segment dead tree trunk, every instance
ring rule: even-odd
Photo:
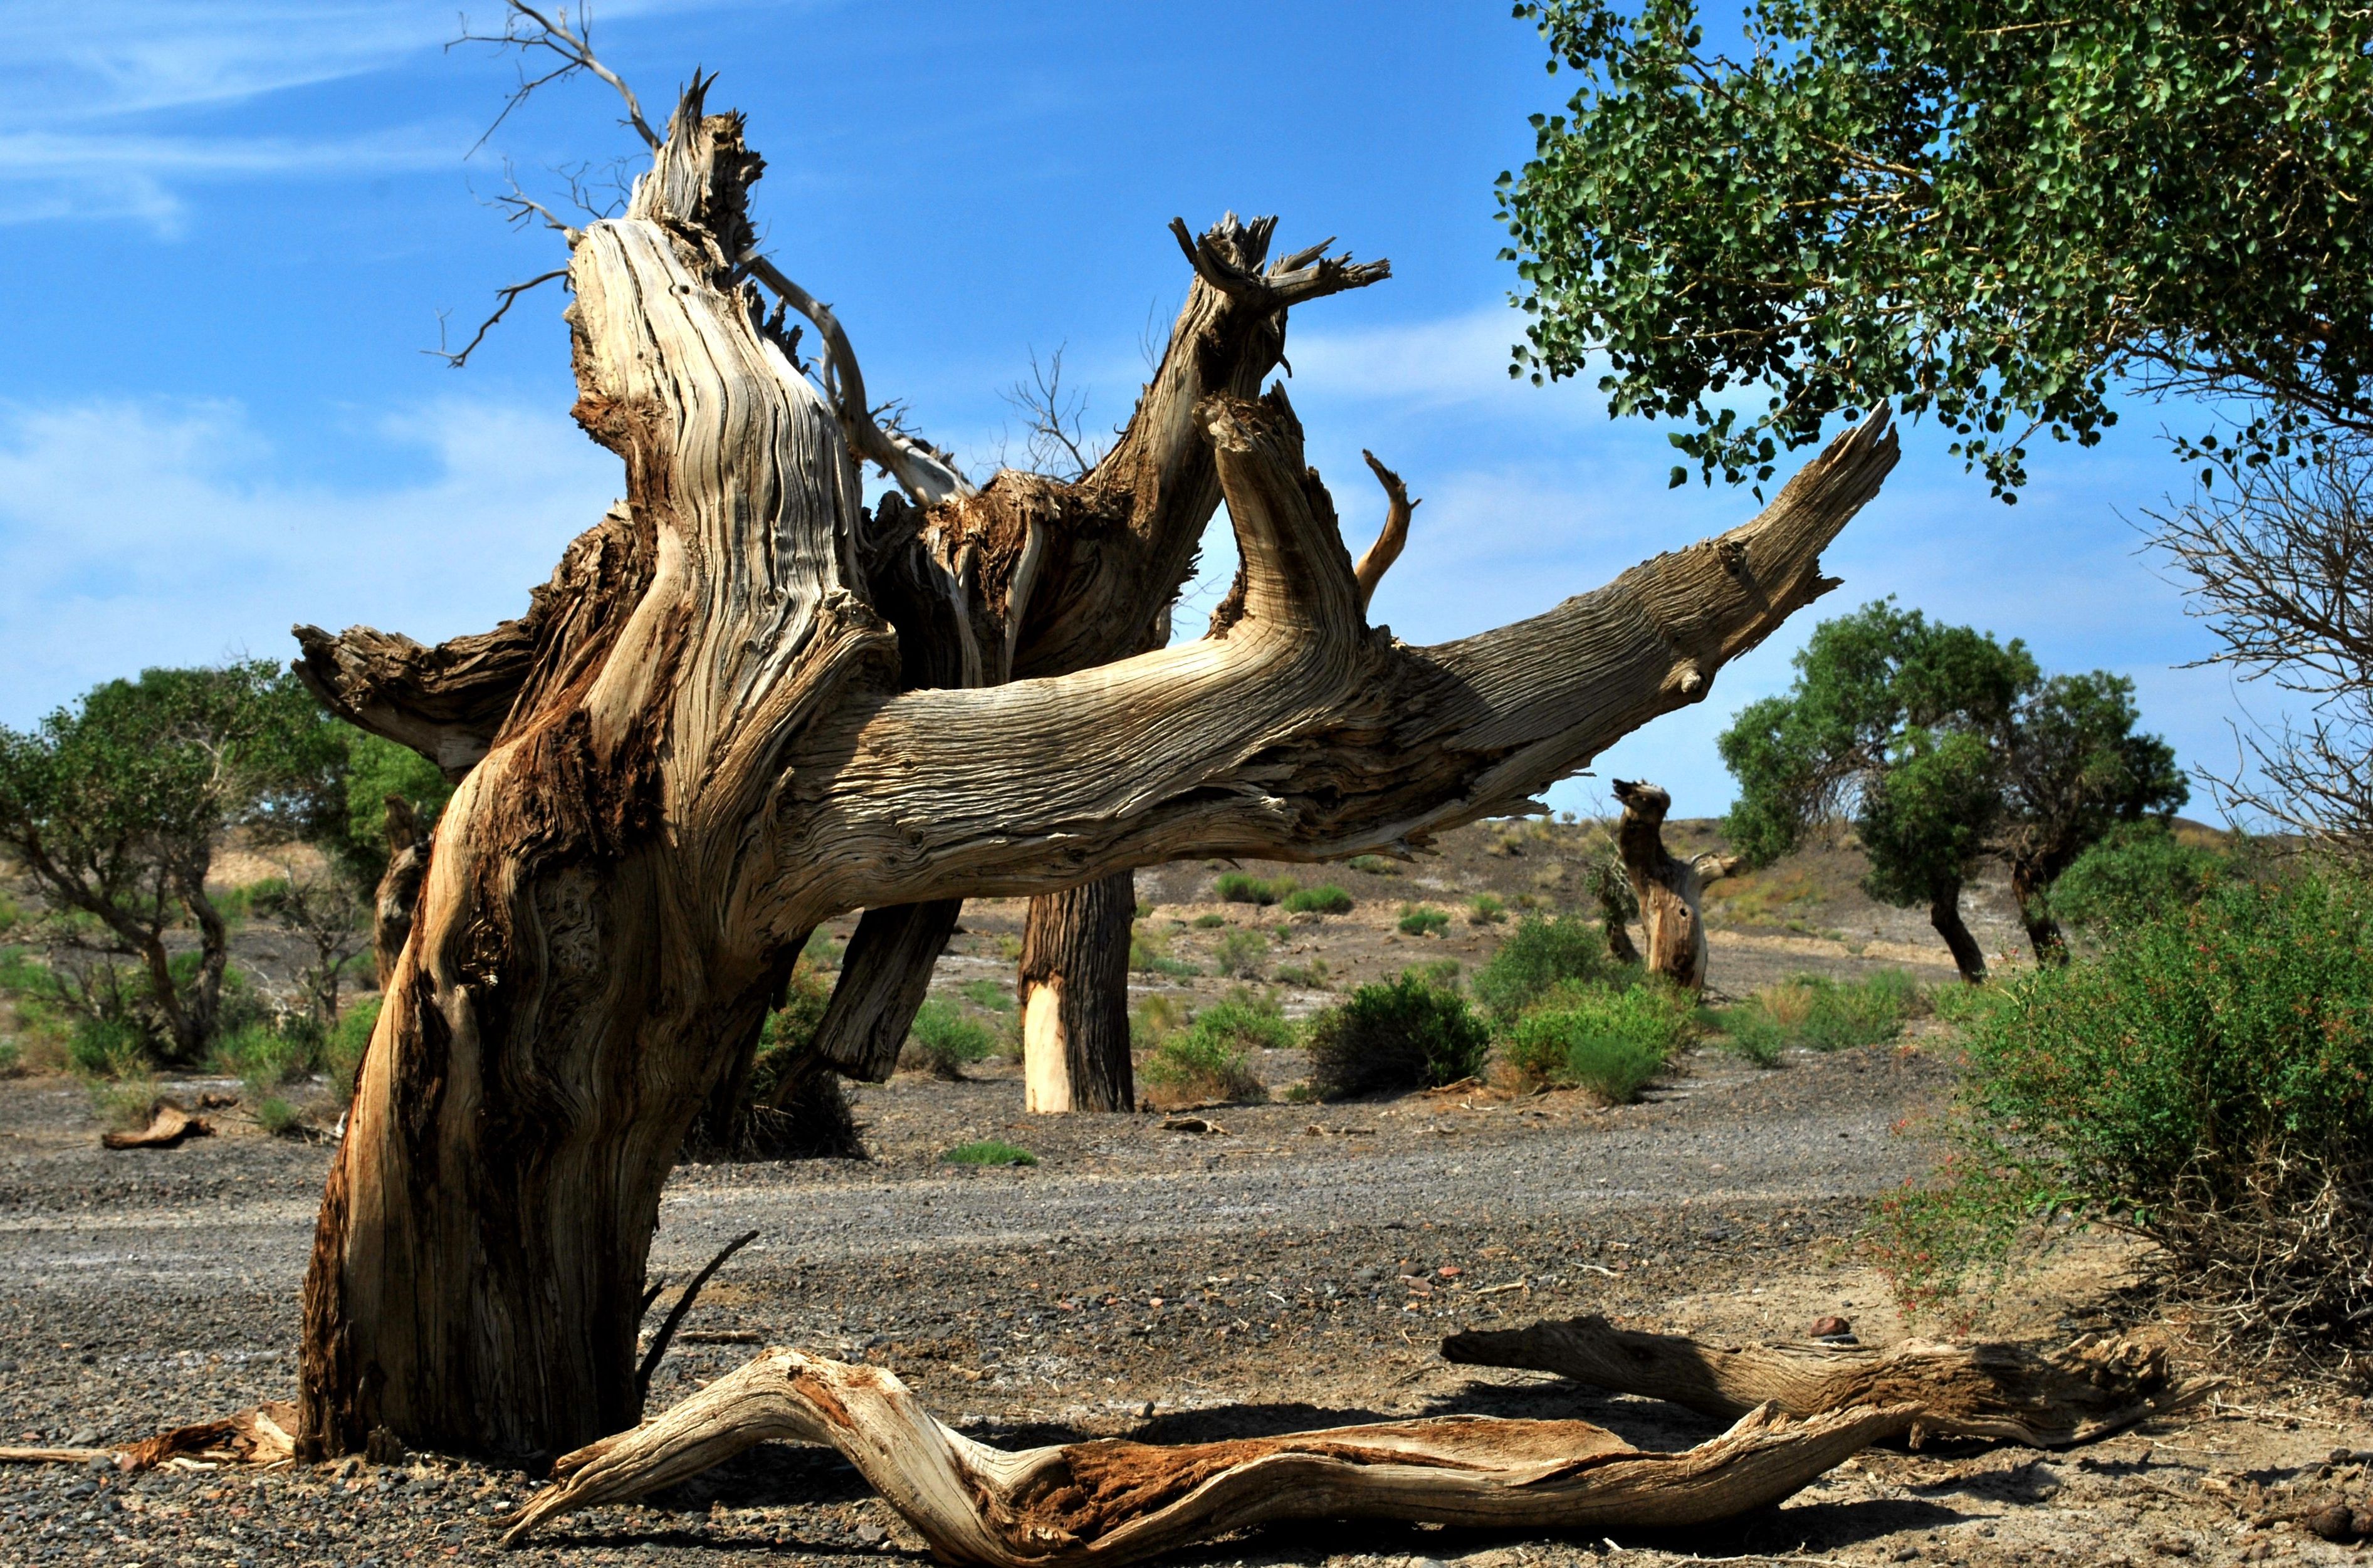
[[[1708,948],[1700,908],[1703,884],[1729,874],[1739,863],[1738,858],[1707,853],[1684,861],[1668,853],[1660,834],[1671,801],[1667,791],[1654,784],[1617,780],[1612,787],[1623,808],[1617,837],[1619,850],[1639,907],[1645,944],[1645,969],[1693,992],[1703,989]]]
[[[1705,696],[1713,673],[1829,587],[1818,554],[1878,486],[1897,453],[1884,413],[1852,428],[1742,528],[1655,558],[1528,623],[1420,650],[1366,625],[1350,557],[1282,393],[1247,397],[1235,341],[1280,342],[1288,306],[1382,276],[1309,250],[1262,267],[1267,223],[1187,238],[1198,278],[1164,360],[1111,458],[1076,486],[1005,474],[974,495],[926,448],[875,426],[846,338],[825,310],[755,252],[747,196],[760,169],[735,115],[705,113],[702,83],[686,93],[625,213],[570,233],[571,336],[579,423],[624,461],[626,500],[571,547],[522,623],[435,649],[376,633],[300,631],[302,674],[336,710],[378,733],[478,758],[447,807],[324,1195],[306,1292],[301,1438],[310,1456],[357,1448],[378,1425],[415,1445],[508,1454],[555,1453],[637,1421],[634,1343],[660,1190],[694,1115],[730,1075],[813,927],[844,911],[1050,892],[1186,855],[1316,860],[1397,848],[1520,802],[1641,723]],[[1185,572],[1203,487],[1225,497],[1246,572],[1242,617],[1219,636],[1052,678],[991,677],[1081,664],[1148,626]],[[886,465],[924,505],[862,506],[859,458]],[[812,381],[779,327],[784,304],[811,317],[827,350]]]
[[[388,866],[376,889],[373,909],[373,942],[377,986],[384,992],[412,928],[413,911],[427,868],[430,834],[409,802],[399,794],[385,796],[385,832],[389,854]]]
[[[1932,925],[1945,942],[1962,979],[1970,985],[1982,984],[1988,976],[1982,949],[1966,926],[1959,909],[1961,885],[1956,881],[1948,890],[1939,892],[1931,899],[1930,915]]]
[[[1070,890],[1034,897],[1029,907],[1019,975],[1027,1112],[1042,1114],[1135,1109],[1127,1000],[1128,958],[1135,906],[1134,873],[1124,871]]]

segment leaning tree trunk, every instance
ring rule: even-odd
[[[1982,950],[1966,926],[1959,909],[1961,885],[1956,881],[1948,890],[1938,893],[1930,903],[1931,924],[1946,942],[1962,979],[1970,985],[1982,984],[1988,976]]]
[[[2042,966],[2066,963],[2068,956],[2064,935],[2050,910],[2047,883],[2039,867],[2015,856],[2010,862],[2010,887],[2037,963]]]
[[[381,633],[300,631],[308,684],[364,728],[476,760],[447,807],[324,1195],[306,1289],[301,1441],[309,1456],[356,1448],[380,1425],[416,1446],[548,1455],[636,1422],[635,1337],[660,1189],[693,1117],[737,1063],[814,926],[845,911],[1054,891],[1171,858],[1235,855],[1314,861],[1397,848],[1521,803],[1631,729],[1707,695],[1714,673],[1827,589],[1818,554],[1878,486],[1897,454],[1884,413],[1849,430],[1754,520],[1719,539],[1666,553],[1530,622],[1420,649],[1366,625],[1352,564],[1286,400],[1207,379],[1214,332],[1279,333],[1288,305],[1373,278],[1310,250],[1257,270],[1222,243],[1188,241],[1202,285],[1130,427],[1128,470],[1073,488],[1007,474],[971,496],[929,452],[875,427],[836,323],[755,252],[746,198],[759,168],[735,116],[704,114],[701,84],[687,93],[625,214],[572,232],[570,328],[579,423],[625,461],[626,500],[573,545],[522,623],[433,650]],[[1203,640],[1050,678],[991,680],[1140,632],[1170,594],[1170,557],[1192,558],[1160,496],[1207,479],[1224,496],[1245,570],[1241,618]],[[759,283],[819,325],[830,396],[798,367]],[[859,453],[933,504],[862,508]],[[1011,613],[1040,593],[1054,612]]]
[[[1128,961],[1135,904],[1134,873],[1123,872],[1058,893],[1031,900],[1019,971],[1026,1111],[1040,1114],[1135,1109],[1127,1000]]]
[[[1669,854],[1661,838],[1661,828],[1670,806],[1669,792],[1652,783],[1615,780],[1613,789],[1623,808],[1617,836],[1619,851],[1639,906],[1645,944],[1645,969],[1693,992],[1703,989],[1708,952],[1700,907],[1703,884],[1729,874],[1739,864],[1738,858],[1707,853],[1686,862]],[[1620,929],[1619,923],[1609,920],[1610,946]]]

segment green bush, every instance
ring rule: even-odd
[[[1132,928],[1129,965],[1133,971],[1160,974],[1174,977],[1190,977],[1201,974],[1199,967],[1190,962],[1174,957],[1168,953],[1168,939],[1165,934],[1147,929],[1141,922]]]
[[[945,1163],[978,1166],[1030,1166],[1038,1164],[1036,1156],[1025,1149],[1003,1141],[992,1139],[965,1143],[947,1151],[941,1157]]]
[[[1899,1036],[1905,1023],[1927,1009],[1927,996],[1907,972],[1885,969],[1856,982],[1841,983],[1821,977],[1805,976],[1757,991],[1743,1003],[1723,1010],[1716,1017],[1729,1049],[1760,1065],[1773,1066],[1786,1048],[1829,1051],[1882,1043]]]
[[[1001,1013],[1013,1012],[1017,1004],[1013,996],[998,981],[984,977],[963,982],[958,989],[965,1000],[986,1012]]]
[[[2054,916],[2089,935],[2142,923],[2195,904],[2224,875],[2226,857],[2211,849],[2183,845],[2165,825],[2152,822],[2120,828],[2085,851],[2050,888],[2049,904]]]
[[[324,1041],[320,1032],[307,1028],[278,1029],[264,1022],[249,1023],[218,1036],[213,1050],[213,1065],[217,1071],[240,1079],[251,1106],[283,1085],[301,1082],[313,1072]]]
[[[1900,1287],[1911,1298],[1949,1293],[1976,1246],[1951,1250],[1945,1267],[1903,1239],[1911,1225],[1956,1217],[1962,1235],[2062,1205],[2110,1218],[2156,1242],[2160,1283],[2218,1316],[2236,1339],[2328,1358],[2373,1347],[2373,903],[2364,886],[2306,876],[2285,883],[2232,883],[2212,888],[2195,907],[2164,913],[2115,934],[2100,956],[2040,971],[2006,986],[2007,998],[1970,1023],[1960,1157],[1937,1186],[1902,1199],[1879,1228]]]
[[[1265,880],[1239,871],[1222,873],[1214,882],[1215,893],[1221,900],[1265,907],[1276,904],[1291,895],[1296,890],[1297,883],[1291,877]]]
[[[1197,917],[1192,923],[1195,928],[1200,930],[1213,930],[1225,926],[1228,922],[1226,917],[1212,911]]]
[[[1505,919],[1506,905],[1499,896],[1489,893],[1480,893],[1474,895],[1468,902],[1468,917],[1470,923],[1477,925],[1488,925],[1500,923]]]
[[[287,1100],[275,1094],[267,1094],[252,1103],[252,1114],[259,1127],[268,1135],[280,1136],[287,1134],[301,1125],[300,1114]]]
[[[910,1029],[905,1055],[912,1064],[948,1081],[963,1081],[964,1066],[981,1061],[997,1052],[997,1037],[988,1028],[939,998],[928,998],[918,1010]]]
[[[1243,978],[1257,978],[1269,947],[1268,936],[1257,930],[1238,930],[1225,932],[1214,948],[1215,967],[1220,976]]]
[[[382,997],[373,994],[359,997],[344,1008],[334,1026],[328,1033],[321,1048],[321,1070],[328,1076],[334,1095],[341,1106],[351,1101],[357,1074],[384,1001]]]
[[[129,1074],[99,1080],[90,1084],[88,1091],[94,1111],[110,1130],[131,1131],[145,1128],[151,1120],[158,1104],[158,1086],[154,1077]]]
[[[1294,1044],[1293,1030],[1274,1003],[1242,991],[1202,1011],[1185,1028],[1163,1036],[1137,1072],[1142,1081],[1172,1100],[1257,1103],[1267,1098],[1266,1089],[1249,1066],[1249,1052],[1260,1048],[1284,1048]]]
[[[1394,860],[1374,854],[1364,854],[1351,858],[1346,863],[1347,869],[1365,874],[1386,877],[1401,875],[1401,869]]]
[[[23,1071],[23,1053],[20,1042],[13,1036],[0,1037],[0,1078],[14,1077]]]
[[[1490,1043],[1488,1030],[1457,991],[1432,984],[1419,975],[1405,973],[1390,982],[1362,986],[1339,1005],[1318,1015],[1307,1033],[1314,1090],[1329,1098],[1449,1084],[1477,1074],[1483,1066]]]
[[[1431,907],[1406,904],[1401,907],[1397,926],[1402,934],[1420,937],[1438,934],[1448,927],[1450,918],[1445,912]]]
[[[1561,983],[1575,980],[1619,981],[1627,973],[1610,958],[1598,926],[1576,914],[1549,918],[1531,917],[1521,919],[1473,979],[1471,989],[1479,1005],[1498,1021],[1510,1022],[1534,1001]]]
[[[1298,889],[1289,894],[1284,900],[1284,907],[1291,913],[1315,913],[1323,915],[1349,914],[1355,907],[1355,899],[1338,884],[1326,883],[1314,887]]]
[[[1313,989],[1322,989],[1329,988],[1329,969],[1325,958],[1314,956],[1306,965],[1280,965],[1273,972],[1273,977],[1280,984]]]
[[[1523,1077],[1535,1083],[1582,1086],[1613,1103],[1628,1103],[1666,1067],[1695,1033],[1695,1000],[1667,985],[1652,982],[1619,988],[1595,981],[1578,981],[1558,986],[1513,1024],[1502,1043],[1502,1056]]]

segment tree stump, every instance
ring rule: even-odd
[[[1703,885],[1733,872],[1740,858],[1706,853],[1685,861],[1669,854],[1660,832],[1671,802],[1667,790],[1650,783],[1616,780],[1612,788],[1623,809],[1618,834],[1619,851],[1639,906],[1645,946],[1642,956],[1646,970],[1694,992],[1703,989],[1708,952],[1700,907]]]

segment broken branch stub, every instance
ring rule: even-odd
[[[1596,1315],[1515,1329],[1466,1332],[1444,1339],[1441,1353],[1450,1363],[1549,1372],[1609,1390],[1664,1399],[1720,1419],[1768,1406],[1799,1417],[1878,1404],[1917,1410],[1916,1433],[1989,1438],[2044,1448],[2087,1443],[2145,1418],[2188,1406],[2219,1385],[2219,1379],[2184,1383],[2169,1370],[2165,1348],[2089,1335],[2052,1354],[2001,1341],[1956,1344],[1914,1340],[1880,1349],[1785,1343],[1724,1349],[1687,1338],[1619,1329]]]
[[[892,1373],[773,1348],[651,1422],[565,1456],[553,1466],[556,1482],[511,1516],[505,1545],[576,1509],[633,1498],[685,1479],[765,1440],[825,1444],[844,1455],[945,1562],[1013,1568],[1137,1561],[1261,1524],[1297,1519],[1380,1518],[1500,1528],[1559,1529],[1690,1526],[1777,1502],[1861,1448],[1905,1431],[1917,1412],[1908,1405],[1830,1412],[1802,1422],[1772,1410],[1755,1410],[1721,1435],[1685,1452],[1642,1452],[1589,1422],[1449,1416],[1175,1446],[1107,1439],[1010,1452],[974,1441],[933,1420]]]

